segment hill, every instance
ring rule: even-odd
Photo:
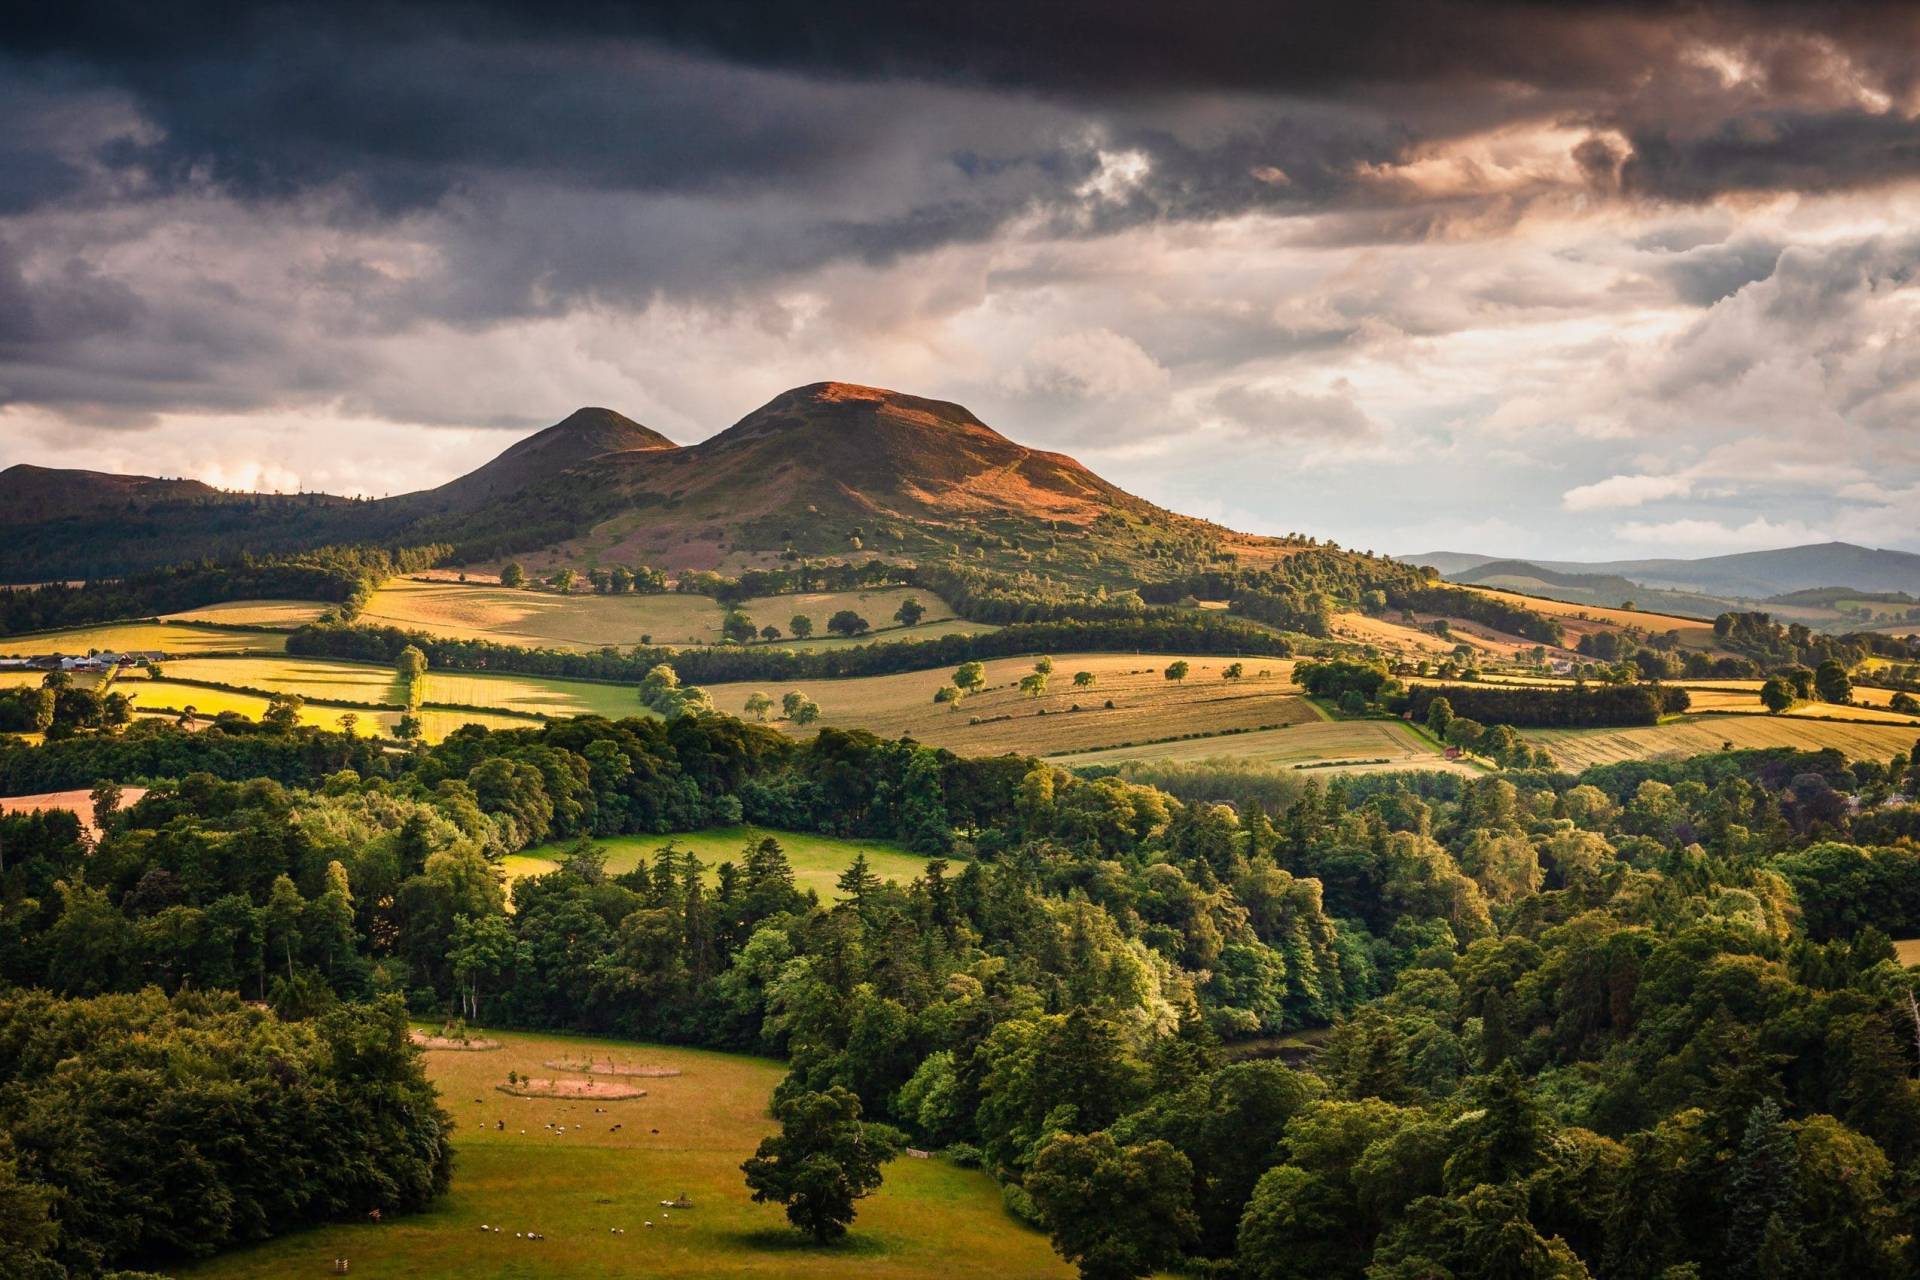
[[[372,502],[312,495],[228,494],[197,483],[39,468],[14,468],[21,509],[38,512],[0,553],[0,581],[116,575],[184,559],[293,551],[329,543],[450,542],[467,562],[530,554],[533,563],[645,563],[673,570],[768,566],[800,556],[918,558],[964,553],[998,568],[1033,569],[1086,583],[1143,577],[1156,561],[1206,561],[1223,551],[1248,564],[1283,556],[1291,547],[1163,510],[1112,485],[1068,456],[1017,444],[956,404],[846,383],[824,382],[788,391],[707,440],[685,448],[609,409],[587,408],[515,444],[480,468],[436,488]]]
[[[1691,559],[1667,558],[1591,562],[1546,560],[1519,562],[1465,553],[1440,552],[1398,557],[1408,563],[1431,565],[1451,580],[1472,581],[1489,572],[1492,565],[1522,563],[1537,571],[1561,574],[1610,576],[1626,580],[1636,586],[1713,597],[1729,602],[1760,600],[1809,589],[1843,587],[1866,593],[1893,592],[1920,594],[1920,554],[1840,542],[1831,542]]]
[[[407,495],[395,500],[395,506],[422,512],[465,511],[510,496],[539,481],[612,453],[670,451],[679,447],[664,436],[612,410],[586,406],[553,425],[519,441],[483,466],[436,488]]]
[[[198,481],[112,474],[86,470],[69,470],[21,464],[0,471],[0,525],[23,525],[81,517],[138,511],[169,503],[202,503],[229,500],[234,496]]]
[[[435,540],[452,542],[469,555],[501,554],[547,543],[533,563],[646,563],[674,570],[768,566],[798,557],[880,556],[907,559],[966,553],[1004,568],[1029,567],[1072,580],[1116,579],[1173,549],[1231,548],[1253,560],[1281,552],[1284,545],[1169,512],[1114,486],[1066,455],[1018,445],[957,404],[848,383],[823,382],[787,391],[704,442],[678,449],[631,450],[599,456],[430,529]],[[534,541],[517,532],[536,529],[546,536]]]
[[[1692,592],[1659,589],[1612,573],[1572,573],[1525,561],[1493,560],[1445,574],[1453,582],[1517,592],[1562,601],[1612,608],[1631,601],[1638,607],[1678,615],[1708,619],[1737,606],[1732,600]]]

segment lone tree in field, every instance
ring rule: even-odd
[[[796,614],[790,620],[788,626],[789,633],[800,639],[805,639],[811,636],[813,629],[813,623],[810,617],[804,614]]]
[[[1049,678],[1047,674],[1038,670],[1022,677],[1018,684],[1021,692],[1031,698],[1036,699],[1046,691]]]
[[[756,720],[764,722],[775,704],[771,698],[765,693],[756,691],[748,696],[744,705],[744,709],[747,714],[753,716]]]
[[[850,638],[860,635],[870,630],[870,623],[853,610],[840,610],[830,617],[827,624],[827,631]]]
[[[1094,672],[1083,670],[1075,673],[1072,682],[1076,689],[1084,689],[1093,687],[1096,681]]]
[[[1244,674],[1244,666],[1242,662],[1237,661],[1225,667],[1222,672],[1223,679],[1232,680],[1237,680],[1242,678]]]
[[[735,609],[729,611],[724,618],[721,630],[724,639],[737,643],[749,642],[756,636],[756,629],[750,617],[742,611]]]
[[[1175,682],[1183,682],[1190,672],[1190,664],[1184,660],[1176,660],[1166,668],[1164,674],[1166,679]]]
[[[399,654],[395,662],[396,674],[403,687],[407,705],[410,709],[418,706],[423,699],[422,680],[428,668],[428,661],[423,651],[415,645],[409,644]]]
[[[803,693],[796,691],[790,691],[782,698],[782,709],[786,719],[795,724],[807,724],[817,720],[820,713],[817,703]]]
[[[1047,656],[1043,656],[1034,663],[1033,670],[1038,673],[1049,676],[1055,668],[1052,659]]]
[[[771,642],[779,640],[782,635],[780,628],[776,625],[770,623],[761,628],[760,637],[765,642]]]
[[[408,712],[398,718],[394,731],[395,737],[406,742],[412,742],[421,738],[424,731],[423,723],[419,716]]]
[[[1186,1246],[1198,1239],[1199,1223],[1192,1202],[1193,1168],[1188,1158],[1163,1139],[1122,1147],[1103,1130],[1089,1135],[1059,1134],[1042,1148],[1025,1183],[1048,1229],[1056,1252],[1077,1265],[1084,1280],[1134,1280],[1178,1263]]]
[[[510,588],[519,588],[525,585],[527,579],[524,568],[517,562],[509,561],[502,568],[500,575],[500,582],[502,586]]]
[[[908,597],[900,605],[893,616],[895,621],[905,628],[917,625],[925,615],[926,609],[916,598]]]
[[[983,663],[979,661],[969,661],[960,665],[954,673],[953,682],[963,693],[971,694],[983,687],[985,680]]]
[[[859,1098],[837,1084],[824,1092],[801,1092],[776,1106],[782,1132],[762,1140],[754,1156],[741,1165],[754,1201],[784,1204],[790,1222],[822,1244],[845,1235],[856,1214],[856,1201],[869,1195],[882,1184],[882,1166],[897,1156],[900,1144],[892,1130],[862,1123]]]
[[[936,704],[948,704],[950,711],[956,709],[962,695],[958,687],[950,684],[942,686],[936,690],[933,700]]]
[[[1780,714],[1793,706],[1795,701],[1795,691],[1789,681],[1777,675],[1765,681],[1759,691],[1759,699],[1770,714]]]

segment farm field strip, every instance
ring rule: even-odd
[[[641,645],[699,646],[719,643],[725,609],[711,597],[678,593],[605,595],[578,593],[569,595],[435,579],[404,578],[391,581],[376,592],[359,619],[366,624],[388,625],[454,639],[483,639],[505,644],[580,650]],[[775,625],[784,633],[779,645],[805,649],[867,642],[871,639],[913,639],[994,629],[958,620],[940,597],[912,588],[876,588],[871,590],[787,595],[749,599],[739,607],[760,627]],[[851,640],[827,635],[827,619],[842,609],[851,609],[870,622],[876,634]],[[917,598],[928,611],[923,621],[912,629],[894,626],[892,616],[907,597]],[[816,635],[807,642],[784,637],[795,615],[809,616]]]
[[[323,602],[279,599],[259,599],[219,603],[163,616],[164,620],[172,622],[203,622],[281,630],[289,630],[317,620],[334,606]]]
[[[595,714],[615,718],[651,716],[639,703],[633,686],[510,674],[429,671],[422,682],[422,711],[461,715],[467,707],[497,713],[495,719],[516,718],[518,728],[537,718]],[[252,690],[296,694],[309,700],[397,706],[405,701],[405,692],[389,667],[320,659],[258,658],[209,658],[166,663],[162,675]]]
[[[929,859],[889,842],[835,837],[739,826],[670,835],[624,836],[594,840],[607,854],[605,869],[610,876],[630,872],[643,858],[650,862],[670,842],[681,851],[691,851],[707,865],[706,878],[716,882],[719,863],[730,861],[740,866],[746,845],[769,835],[780,841],[800,888],[815,890],[826,903],[839,899],[835,883],[857,855],[864,853],[873,873],[883,881],[892,880],[904,884],[921,876]],[[557,843],[509,856],[501,861],[509,883],[524,876],[543,874],[557,868],[566,846]]]
[[[254,694],[179,683],[171,680],[134,680],[121,681],[117,689],[134,697],[134,713],[172,719],[191,706],[201,727],[222,712],[232,712],[256,721],[268,710],[268,699]],[[529,728],[533,721],[505,714],[423,708],[416,712],[426,741],[437,742],[467,723],[479,723],[491,729]],[[353,714],[357,721],[356,732],[364,735],[377,730],[391,737],[402,713],[308,703],[299,712],[299,723],[338,732],[342,715]]]
[[[502,1047],[488,1051],[427,1050],[426,1069],[455,1121],[456,1171],[451,1191],[428,1211],[372,1224],[360,1220],[299,1232],[169,1271],[196,1280],[330,1273],[335,1257],[349,1258],[352,1275],[377,1280],[454,1275],[466,1280],[591,1280],[618,1275],[661,1277],[840,1277],[852,1271],[881,1280],[938,1275],[959,1280],[1006,1276],[1071,1278],[1074,1270],[1054,1257],[1045,1236],[1011,1219],[990,1176],[939,1160],[898,1159],[886,1167],[884,1186],[860,1204],[850,1239],[835,1248],[813,1248],[789,1228],[779,1206],[752,1203],[738,1165],[776,1125],[767,1115],[770,1095],[784,1068],[772,1060],[632,1042],[487,1031]],[[607,1057],[681,1072],[643,1081],[647,1096],[627,1101],[510,1096],[497,1090],[510,1071],[552,1078],[551,1062]],[[663,1211],[660,1202],[685,1194],[695,1208]],[[539,1231],[542,1241],[515,1239],[515,1231]]]
[[[1034,668],[1034,656],[986,661],[986,689],[955,704],[935,704],[934,693],[952,679],[951,667],[881,676],[790,682],[735,682],[706,686],[718,709],[739,715],[752,692],[764,692],[777,702],[786,691],[797,690],[812,698],[821,708],[820,724],[869,729],[885,738],[908,735],[924,743],[974,755],[1016,752],[1042,755],[1194,734],[1305,723],[1320,716],[1289,678],[1293,664],[1287,659],[1239,658],[1248,674],[1234,682],[1220,675],[1233,658],[1188,655],[1189,678],[1176,684],[1162,672],[1179,654],[1055,654],[1047,693],[1035,699],[1018,692],[1017,682]],[[1096,679],[1091,688],[1076,689],[1072,682],[1077,671],[1090,671]],[[792,732],[810,735],[812,727],[780,724]]]
[[[1546,748],[1560,766],[1570,770],[1631,760],[1686,756],[1716,752],[1728,743],[1735,749],[1789,747],[1804,751],[1837,748],[1851,758],[1886,759],[1897,751],[1909,752],[1920,737],[1920,728],[1863,722],[1821,721],[1802,718],[1740,715],[1712,715],[1697,717],[1690,716],[1658,726],[1609,729],[1554,729],[1522,731],[1528,740]]]
[[[1448,759],[1407,725],[1392,720],[1354,720],[1305,723],[1281,729],[1103,750],[1054,757],[1054,762],[1070,767],[1135,760],[1163,760],[1189,763],[1215,759],[1257,762],[1281,767],[1320,766],[1331,772],[1429,769],[1478,776],[1482,771],[1469,763]]]
[[[27,656],[56,653],[78,655],[93,651],[157,651],[169,654],[276,652],[285,650],[285,635],[264,631],[237,631],[187,624],[132,622],[108,624],[0,638],[0,656]]]

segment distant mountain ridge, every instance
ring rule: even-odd
[[[1395,557],[1410,563],[1431,565],[1451,580],[1466,582],[1497,575],[1518,565],[1549,574],[1615,577],[1638,587],[1734,599],[1757,600],[1815,588],[1847,587],[1866,592],[1899,592],[1920,596],[1920,554],[1895,550],[1868,548],[1843,541],[1690,559],[1668,558],[1592,562],[1535,560],[1522,561],[1458,552],[1439,552]]]

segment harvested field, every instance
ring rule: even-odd
[[[1242,658],[1247,675],[1234,681],[1220,674],[1233,658],[1188,655],[1189,676],[1179,683],[1165,679],[1164,670],[1178,655],[1067,654],[1054,656],[1047,692],[1036,699],[1019,692],[1018,681],[1034,669],[1034,657],[998,659],[985,663],[986,689],[953,704],[935,704],[934,693],[953,678],[951,669],[786,684],[732,683],[707,686],[719,710],[739,715],[752,692],[766,692],[777,704],[784,693],[797,688],[818,703],[824,725],[869,729],[885,737],[910,736],[923,743],[977,756],[1013,752],[1044,755],[1184,735],[1267,728],[1316,721],[1320,714],[1289,680],[1292,664],[1286,659]],[[1076,689],[1072,681],[1079,670],[1095,676],[1091,687]],[[801,736],[811,735],[812,727],[780,725]]]
[[[335,606],[323,602],[294,600],[242,600],[215,604],[163,616],[168,622],[202,622],[280,630],[290,630],[316,620]]]
[[[1787,747],[1807,751],[1836,748],[1851,758],[1888,759],[1895,751],[1909,752],[1920,737],[1920,728],[1850,721],[1821,721],[1804,718],[1743,715],[1688,716],[1662,725],[1636,728],[1524,730],[1523,737],[1547,749],[1561,767],[1571,770],[1629,760],[1683,757],[1719,751],[1726,745],[1736,749]]]
[[[1471,764],[1449,759],[1410,726],[1391,720],[1357,720],[1353,721],[1320,721],[1277,730],[1103,750],[1052,757],[1055,763],[1070,767],[1134,760],[1164,760],[1190,763],[1217,759],[1260,763],[1287,768],[1355,772],[1426,769],[1477,775],[1483,772]]]
[[[233,631],[184,623],[127,622],[0,638],[0,656],[28,656],[54,653],[76,655],[94,651],[137,652],[159,652],[170,655],[254,652],[282,652],[286,636],[266,631]]]
[[[505,644],[582,650],[640,645],[695,646],[719,643],[725,609],[711,597],[681,593],[605,595],[509,589],[498,585],[408,578],[392,580],[375,593],[360,620],[457,639],[486,639]],[[942,599],[930,593],[906,588],[878,588],[867,591],[798,594],[750,599],[741,606],[758,627],[775,624],[785,636],[795,615],[805,615],[813,621],[815,638],[805,642],[780,641],[781,646],[812,648],[867,642],[873,639],[917,639],[994,629],[957,620]],[[841,609],[851,609],[869,622],[875,634],[850,641],[826,633],[827,620]],[[927,611],[922,623],[908,630],[894,625],[892,615],[909,595],[919,600]]]

